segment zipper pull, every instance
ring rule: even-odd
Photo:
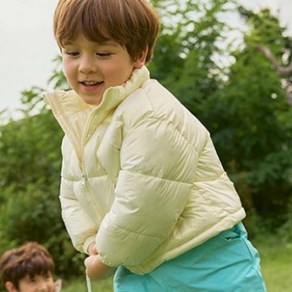
[[[85,185],[85,179],[86,181],[85,175],[82,171],[81,174],[81,182],[80,182],[82,189]]]

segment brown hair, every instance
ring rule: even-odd
[[[54,20],[54,32],[58,45],[62,48],[66,42],[73,41],[80,32],[91,41],[98,42],[103,42],[112,39],[121,45],[126,47],[129,54],[133,60],[140,56],[144,49],[148,47],[148,53],[146,57],[146,63],[151,60],[155,43],[159,32],[159,20],[157,14],[150,4],[148,0],[59,0],[55,11]]]
[[[2,256],[0,260],[0,278],[3,283],[4,284],[9,281],[18,289],[19,287],[19,281],[27,276],[32,278],[37,275],[46,275],[50,272],[53,277],[54,271],[54,262],[51,255],[46,248],[39,244],[35,242],[31,242],[16,248],[6,251]]]

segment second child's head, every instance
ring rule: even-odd
[[[46,248],[34,242],[31,242],[16,248],[6,251],[2,256],[0,260],[0,278],[8,292],[35,292],[39,291],[48,292],[55,292],[55,284],[53,279],[54,269],[54,261]]]
[[[147,0],[59,0],[58,4],[55,11],[54,22],[54,32],[56,40],[61,50],[63,58],[64,69],[67,80],[71,86],[82,98],[87,104],[99,104],[106,89],[110,87],[121,85],[129,79],[134,69],[138,69],[151,60],[155,44],[159,30],[159,20],[153,8]]]

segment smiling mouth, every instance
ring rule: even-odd
[[[97,86],[103,83],[103,81],[82,81],[79,83],[85,86],[90,86],[88,87],[93,86]]]

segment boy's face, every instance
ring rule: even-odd
[[[55,285],[52,275],[49,272],[49,274],[45,276],[41,275],[37,275],[32,278],[31,277],[27,276],[19,281],[19,289],[16,289],[12,283],[8,281],[5,285],[5,286],[8,292],[56,292]]]
[[[101,102],[102,96],[105,90],[110,87],[121,85],[129,79],[132,73],[135,68],[141,68],[144,64],[146,54],[142,54],[139,58],[134,61],[132,60],[125,47],[123,47],[115,41],[109,41],[101,44],[90,41],[81,34],[75,40],[65,45],[62,49],[63,62],[65,74],[68,82],[76,93],[88,104],[97,105]]]

